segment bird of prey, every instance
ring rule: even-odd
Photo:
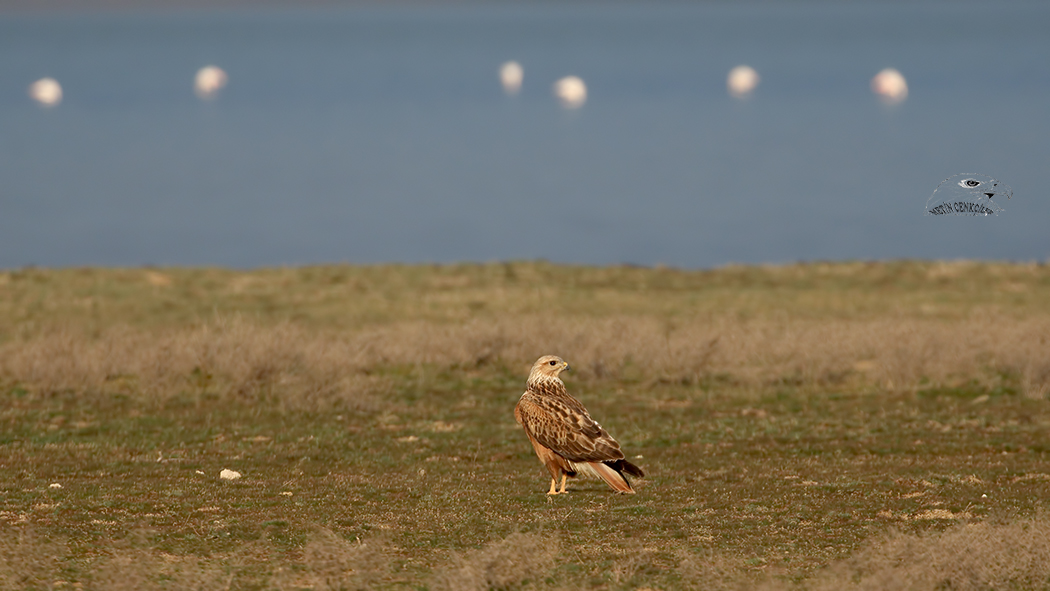
[[[549,495],[566,493],[566,478],[585,473],[599,477],[618,493],[631,494],[635,492],[624,473],[643,478],[645,473],[637,466],[626,460],[618,442],[598,423],[592,419],[582,403],[568,394],[559,374],[570,366],[558,356],[548,355],[539,358],[532,367],[525,391],[515,408],[515,418],[524,429],[540,461],[548,470],[552,479]],[[561,480],[560,490],[556,489],[559,476]]]

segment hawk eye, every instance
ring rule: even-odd
[[[979,181],[972,179],[967,179],[961,182],[961,184],[963,184],[967,187],[973,188],[978,186],[981,184]]]
[[[552,360],[549,362],[551,366],[552,366],[556,365],[556,361]]]

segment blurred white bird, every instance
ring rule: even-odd
[[[47,107],[51,107],[59,104],[63,97],[63,93],[61,85],[54,79],[49,77],[45,77],[31,84],[28,89],[28,93],[30,97],[39,104]]]
[[[906,80],[900,72],[892,68],[885,68],[871,79],[871,89],[885,104],[898,104],[904,101],[908,95],[908,88]]]
[[[587,89],[585,83],[578,76],[566,76],[555,83],[553,89],[555,95],[559,100],[564,108],[574,109],[582,106],[587,101]]]
[[[523,80],[523,68],[517,61],[509,61],[502,64],[499,72],[501,83],[506,94],[511,95],[515,95],[520,91]]]
[[[758,85],[760,81],[760,77],[754,69],[746,65],[741,65],[730,70],[727,79],[727,85],[729,93],[736,98],[746,98]]]
[[[195,79],[194,88],[195,92],[199,98],[207,100],[215,98],[219,92],[227,83],[228,77],[225,71],[218,67],[213,65],[202,67],[197,73]]]

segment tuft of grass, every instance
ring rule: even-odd
[[[920,591],[944,589],[971,591],[994,589],[1045,589],[1050,587],[1050,518],[1043,514],[1007,522],[964,523],[938,534],[892,534],[859,551],[853,556],[833,566],[807,586],[815,591],[896,589]]]
[[[373,589],[380,585],[385,577],[389,575],[391,559],[383,543],[378,540],[363,542],[359,539],[353,542],[347,540],[325,528],[320,528],[305,546],[302,553],[303,573],[294,579],[294,584],[289,586],[286,580],[278,585],[283,588],[306,588],[324,591],[352,591]]]
[[[202,559],[195,556],[181,556],[146,550],[120,549],[96,564],[89,580],[90,588],[118,591],[150,591],[191,589],[197,591],[224,591],[230,589],[234,577],[217,561]]]
[[[754,589],[763,583],[771,588],[774,583],[770,580],[758,582],[750,579],[746,563],[740,559],[707,549],[699,552],[678,551],[677,573],[679,577],[678,583],[681,588],[700,589],[712,591],[742,591],[746,589]],[[778,581],[775,586],[782,586]]]
[[[7,526],[0,530],[0,589],[45,589],[52,588],[55,581],[61,579],[62,561],[69,551],[65,543],[43,537],[33,527],[15,527]]]
[[[449,565],[437,571],[429,588],[439,591],[484,591],[490,589],[512,589],[535,583],[542,585],[550,574],[559,552],[558,539],[548,536],[516,532],[504,538],[489,543],[480,549],[454,555]]]

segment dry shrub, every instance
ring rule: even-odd
[[[191,556],[179,556],[163,553],[132,549],[118,549],[98,564],[93,570],[88,588],[107,591],[162,590],[225,591],[230,588],[234,575],[215,562]]]
[[[646,581],[650,579],[652,575],[659,573],[661,569],[657,563],[659,559],[658,552],[653,548],[646,547],[639,543],[630,543],[622,550],[622,555],[613,560],[609,568],[613,583],[622,587],[637,588],[644,585]]]
[[[1041,358],[1025,355],[1016,362],[1016,371],[1020,373],[1022,390],[1026,397],[1039,400],[1047,398],[1050,393],[1050,358]]]
[[[386,552],[385,544],[380,541],[351,542],[324,528],[319,528],[304,548],[303,553],[304,572],[293,579],[289,573],[278,577],[276,582],[279,588],[295,589],[306,588],[328,591],[341,591],[364,590],[375,588],[389,572],[390,559]]]
[[[681,578],[682,586],[686,588],[701,589],[712,591],[736,591],[746,589],[755,589],[754,585],[744,577],[744,565],[742,560],[730,558],[723,554],[712,551],[707,551],[700,554],[680,553],[677,572]]]
[[[7,379],[17,381],[37,392],[50,393],[70,390],[145,394],[152,398],[173,396],[181,393],[226,395],[249,401],[264,398],[274,399],[284,409],[314,410],[335,405],[353,408],[369,408],[377,405],[375,395],[387,388],[383,379],[361,373],[365,364],[353,342],[312,335],[292,325],[261,328],[237,320],[154,334],[115,327],[94,339],[68,331],[55,331],[21,342],[13,342],[0,346],[0,371]]]
[[[1043,514],[1034,518],[1005,523],[981,523],[960,525],[939,534],[894,534],[829,569],[828,573],[811,581],[806,587],[819,591],[828,591],[844,589],[869,590],[895,589],[919,591],[945,589],[956,591],[1011,589],[1050,589],[1050,517]]]
[[[107,555],[91,563],[89,580],[72,585],[77,588],[112,591],[133,590],[175,590],[216,591],[229,589],[233,576],[216,562],[204,560],[191,556],[182,556],[121,546],[110,549]],[[70,582],[62,580],[62,566],[75,564],[65,543],[44,538],[32,529],[7,527],[0,530],[0,589],[49,589],[70,588]]]
[[[5,527],[0,530],[0,589],[53,589],[60,578],[60,568],[63,558],[69,554],[65,544],[40,537],[34,530],[21,527]]]
[[[856,379],[888,388],[914,388],[921,382],[990,381],[1003,373],[1020,375],[1033,388],[1050,388],[1050,345],[1044,336],[1050,331],[1050,319],[1015,319],[1003,317],[978,317],[952,322],[906,318],[854,320],[830,319],[768,319],[742,320],[733,318],[681,321],[673,325],[652,318],[626,317],[552,319],[539,316],[521,316],[506,320],[444,327],[422,323],[393,325],[374,330],[369,339],[374,363],[429,363],[443,366],[470,365],[496,359],[524,373],[536,356],[553,352],[566,357],[585,378],[629,378],[698,384],[710,376],[727,375],[740,383],[756,385],[786,382],[801,385],[828,385]]]
[[[553,537],[536,534],[514,533],[503,539],[493,542],[480,549],[461,556],[453,556],[451,565],[436,572],[430,588],[441,591],[479,591],[491,589],[510,589],[522,586],[529,581],[535,581],[543,577],[553,568],[559,545]]]
[[[470,367],[496,363],[524,374],[534,358],[554,352],[567,358],[585,379],[638,379],[698,383],[711,376],[728,376],[742,384],[828,385],[846,382],[875,384],[884,388],[907,389],[925,383],[950,385],[962,381],[994,382],[1004,375],[1016,376],[1028,396],[1043,397],[1050,389],[1050,319],[978,316],[951,322],[936,319],[890,318],[857,320],[780,318],[746,319],[727,317],[669,322],[646,317],[554,318],[538,315],[517,315],[506,319],[451,324],[418,321],[388,324],[343,332],[308,330],[290,323],[267,328],[237,320],[156,332],[115,328],[93,337],[62,330],[0,344],[0,376],[35,391],[120,391],[147,393],[153,398],[183,393],[216,393],[248,400],[271,399],[283,408],[374,407],[379,394],[390,388],[386,380],[376,376],[376,369],[392,366]]]

